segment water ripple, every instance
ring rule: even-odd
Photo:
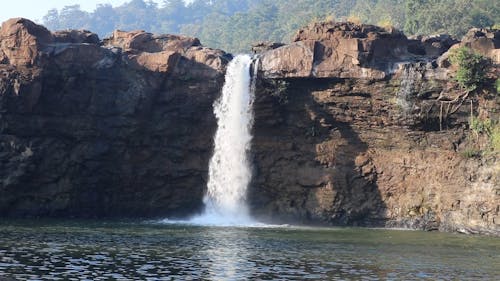
[[[0,276],[8,276],[23,280],[38,280],[42,279],[59,280],[129,280],[133,279],[150,280],[367,280],[494,280],[500,273],[498,262],[500,258],[500,247],[498,238],[465,236],[434,233],[356,229],[313,229],[279,228],[207,227],[182,225],[75,223],[69,224],[51,223],[42,225],[29,223],[4,224],[0,224]]]

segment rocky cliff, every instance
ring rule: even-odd
[[[0,215],[5,216],[74,216],[85,217],[183,215],[194,212],[202,207],[201,200],[205,189],[208,161],[211,154],[212,138],[216,125],[211,105],[221,90],[226,65],[230,56],[221,51],[203,47],[197,39],[170,35],[155,35],[142,31],[124,32],[116,31],[111,38],[101,42],[96,35],[87,31],[63,31],[54,33],[26,19],[11,19],[3,24],[0,33],[0,149]]]
[[[482,148],[488,143],[483,135],[471,136],[468,123],[471,115],[498,121],[499,98],[489,86],[481,93],[466,95],[451,81],[455,70],[449,62],[449,47],[469,46],[498,63],[499,33],[485,30],[472,30],[460,44],[446,35],[409,39],[398,30],[347,23],[318,23],[300,30],[290,44],[261,44],[254,49],[262,51],[258,64],[253,151],[254,178],[247,194],[253,214],[263,220],[342,225],[362,225],[402,227],[500,235],[500,171],[497,152],[465,157],[464,152],[471,148]],[[0,30],[0,216],[150,217],[155,216],[185,216],[199,211],[206,186],[208,165],[216,123],[212,111],[212,103],[220,95],[226,65],[232,56],[221,51],[203,47],[198,39],[174,35],[156,35],[141,31],[115,31],[110,38],[102,40],[89,31],[50,31],[25,19],[11,19],[3,24]],[[499,75],[497,66],[490,74],[493,80]]]
[[[480,138],[470,138],[469,121],[471,116],[481,115],[488,120],[499,120],[500,98],[493,88],[487,89],[476,95],[467,95],[452,80],[455,69],[449,63],[449,53],[445,53],[451,45],[447,36],[435,37],[429,45],[429,38],[409,39],[398,31],[374,26],[337,23],[317,23],[300,30],[291,44],[265,51],[261,54],[259,67],[261,77],[257,93],[255,131],[253,151],[255,158],[255,177],[249,196],[255,215],[265,219],[326,223],[338,225],[359,225],[384,226],[478,233],[500,234],[500,164],[498,160],[498,151],[485,153],[480,157],[464,156],[464,151],[480,145]],[[472,30],[460,45],[471,46],[498,65],[499,31]],[[498,78],[498,67],[492,67],[491,78]]]

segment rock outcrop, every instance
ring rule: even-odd
[[[62,31],[57,31],[53,33],[54,41],[54,42],[59,43],[85,43],[99,45],[100,41],[98,35],[87,30],[64,30]]]
[[[81,217],[132,216],[170,216],[191,214],[202,207],[202,198],[206,185],[208,165],[216,123],[212,111],[212,104],[221,89],[226,65],[230,57],[222,51],[202,47],[198,39],[172,35],[154,35],[144,32],[115,32],[111,38],[101,42],[95,34],[87,31],[63,31],[52,33],[43,27],[25,19],[11,19],[3,24],[0,33],[0,190],[0,216],[77,216]]]
[[[423,36],[416,36],[413,38],[409,38],[408,45],[408,51],[413,54],[435,59],[447,51],[450,47],[459,42],[459,41],[446,34],[437,34],[439,35]]]
[[[54,42],[54,38],[50,32],[44,27],[36,24],[26,19],[20,18],[14,18],[3,23],[0,32],[0,46],[2,57],[1,62],[16,66],[31,66],[36,64],[39,62],[41,53],[43,46]]]
[[[469,30],[460,43],[460,46],[465,46],[473,49],[478,53],[490,58],[495,64],[500,64],[500,30],[492,30],[484,29],[474,28]]]
[[[492,88],[478,96],[463,100],[463,93],[451,80],[454,69],[437,65],[449,56],[446,52],[455,42],[446,36],[419,39],[423,53],[409,52],[415,45],[399,32],[370,26],[339,23],[318,23],[300,31],[291,44],[261,54],[260,76],[255,107],[255,131],[253,148],[256,174],[249,195],[254,214],[262,219],[326,223],[340,225],[371,225],[500,235],[500,175],[498,153],[488,153],[483,158],[465,157],[464,151],[477,145],[478,139],[469,140],[471,132],[467,130],[472,106],[474,115],[486,114],[491,121],[499,120],[500,103]],[[460,43],[491,57],[499,50],[494,44],[494,31],[473,31]]]
[[[401,61],[407,59],[410,55],[407,51],[407,39],[405,35],[394,29],[387,30],[380,27],[369,25],[359,25],[348,23],[321,22],[313,24],[304,29],[299,30],[293,39],[291,44],[270,51],[263,54],[261,60],[261,68],[264,76],[280,78],[286,77],[291,78],[308,77],[321,78],[332,77],[345,78],[349,77],[383,79],[391,72],[393,61]]]

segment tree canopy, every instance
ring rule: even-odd
[[[51,30],[69,29],[87,29],[97,33],[102,37],[109,36],[114,29],[129,30],[142,29],[157,33],[178,33],[198,37],[204,45],[232,52],[247,52],[252,44],[261,41],[271,41],[288,42],[295,31],[311,22],[325,19],[342,20],[356,18],[365,23],[393,26],[404,31],[408,35],[447,33],[460,38],[470,27],[491,27],[500,24],[500,0],[293,0],[194,0],[187,4],[182,0],[164,0],[160,5],[150,0],[132,0],[116,8],[106,4],[97,6],[93,12],[82,11],[79,5],[67,6],[59,10],[51,9],[43,18],[44,24]]]

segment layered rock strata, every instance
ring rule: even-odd
[[[499,121],[499,97],[492,88],[466,98],[462,90],[455,85],[452,78],[454,71],[448,61],[449,54],[443,43],[430,49],[428,37],[417,44],[399,32],[372,26],[337,23],[317,23],[299,31],[291,44],[261,53],[259,70],[261,77],[257,93],[255,131],[253,151],[255,156],[255,177],[249,196],[255,215],[263,219],[325,223],[337,225],[357,225],[386,226],[500,235],[500,164],[497,153],[489,153],[481,158],[464,157],[463,152],[475,145],[476,140],[471,140],[468,125],[471,114]],[[495,61],[499,41],[498,32],[472,30],[458,46],[468,46]],[[496,65],[490,74],[494,77],[498,70]]]
[[[11,19],[3,24],[0,33],[0,155],[0,216],[33,216],[124,217],[184,215],[200,210],[207,179],[208,160],[211,154],[212,138],[216,125],[211,105],[221,90],[226,64],[231,57],[222,51],[203,47],[196,38],[168,35],[156,36],[143,31],[124,32],[116,31],[111,38],[101,42],[95,34],[87,31],[64,31],[52,33],[43,27],[25,19]]]

